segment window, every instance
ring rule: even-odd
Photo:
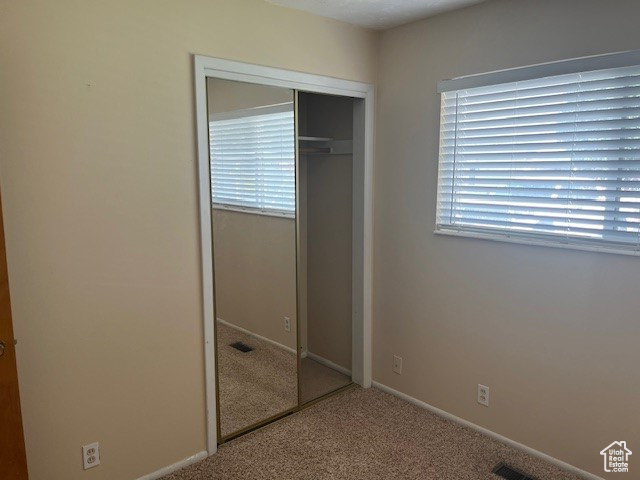
[[[215,208],[243,209],[248,211],[293,216],[295,212],[295,150],[294,115],[292,103],[277,105],[214,115],[209,124],[212,202]]]
[[[640,254],[640,55],[635,51],[447,80],[440,83],[441,109],[439,172],[436,233],[440,233]]]

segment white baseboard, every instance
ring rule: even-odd
[[[311,352],[306,352],[306,356],[311,359],[330,368],[339,372],[351,378],[351,371],[346,368],[335,363],[325,358]]]
[[[161,468],[161,469],[138,478],[137,480],[156,480],[164,476],[172,473],[178,470],[195,463],[205,459],[209,454],[205,451],[201,451],[201,452],[168,466]]]
[[[224,325],[237,330],[243,333],[251,336],[257,339],[262,340],[273,345],[277,347],[286,350],[294,355],[298,354],[295,349],[279,343],[273,340],[255,333],[251,331],[233,324],[220,318],[216,320]]]
[[[449,420],[477,431],[500,442],[547,462],[569,472],[582,477],[588,480],[604,480],[603,478],[595,475],[522,444],[468,421],[447,412],[417,399],[378,382],[373,381],[372,386],[381,390],[427,410]]]

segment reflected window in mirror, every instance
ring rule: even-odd
[[[293,217],[295,213],[295,135],[293,102],[213,114],[209,124],[212,201],[214,208],[238,209]]]

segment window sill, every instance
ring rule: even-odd
[[[262,210],[232,206],[217,204],[212,204],[212,209],[217,210],[233,211],[234,212],[255,215],[274,217],[286,219],[295,220],[295,212],[280,212],[276,211]]]
[[[498,235],[489,233],[469,231],[463,231],[454,229],[436,228],[433,232],[438,235],[452,236],[488,240],[509,243],[538,246],[560,248],[574,250],[622,255],[633,256],[640,256],[640,250],[634,249],[617,248],[614,246],[574,243],[563,243],[556,241],[542,238],[519,236]]]

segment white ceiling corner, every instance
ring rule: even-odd
[[[485,0],[266,0],[273,3],[346,22],[356,25],[379,30],[390,28],[446,11],[455,9],[481,2]]]

